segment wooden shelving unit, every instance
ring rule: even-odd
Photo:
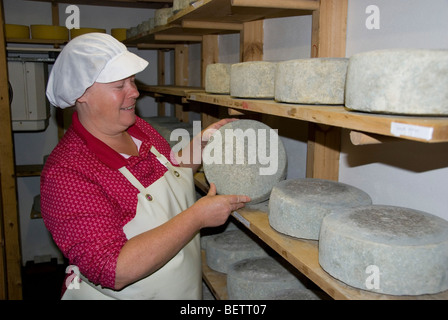
[[[202,75],[207,64],[218,62],[218,34],[240,33],[240,61],[263,60],[263,19],[291,16],[312,15],[311,57],[345,57],[346,25],[348,0],[199,0],[169,18],[167,24],[126,40],[124,44],[144,49],[175,49],[175,86],[138,86],[141,92],[163,98],[172,96],[180,99],[180,103],[197,102],[211,110],[220,107],[245,112],[251,112],[301,120],[309,122],[310,131],[307,160],[307,177],[338,180],[340,137],[340,127],[394,138],[398,132],[401,139],[420,141],[429,143],[448,142],[448,117],[410,117],[368,114],[348,110],[342,106],[303,105],[280,103],[268,100],[238,99],[225,95],[206,94],[202,87],[193,88],[186,86],[188,78],[188,43],[202,43]],[[448,299],[448,292],[433,295],[411,296],[394,296],[382,295],[352,288],[331,277],[318,264],[318,241],[302,240],[280,234],[270,227],[266,212],[246,208],[233,213],[234,217],[322,289],[335,299]],[[0,227],[0,235],[10,240],[6,250],[0,249],[2,256],[0,260],[0,287],[8,286],[10,299],[20,297],[20,257],[15,251],[18,247],[18,238],[17,204],[13,201],[15,186],[10,177],[14,176],[12,142],[2,142],[1,172],[3,224],[5,232]],[[149,0],[95,1],[72,1],[71,4],[105,5],[147,8],[159,8],[171,4],[172,0],[153,1]],[[218,299],[227,299],[225,275],[213,271],[206,265],[203,251],[203,277]],[[65,42],[11,39],[5,39],[9,43],[24,43],[61,45]],[[195,186],[206,192],[208,188],[207,181],[201,172],[195,175]],[[38,174],[38,168],[16,168],[18,175]],[[34,0],[52,3],[53,15],[57,10],[57,4],[68,2],[61,0]],[[3,260],[7,261],[9,269],[14,271],[7,278],[3,276],[5,267]],[[6,116],[4,121],[3,132],[10,132],[10,119]],[[5,110],[10,109],[4,98],[1,107]],[[6,290],[1,290],[0,298],[6,298]],[[7,79],[7,74],[1,74],[2,80]],[[0,48],[6,44],[3,38]],[[3,5],[0,0],[1,15]],[[2,95],[7,95],[2,87]]]
[[[448,300],[448,290],[438,294],[411,296],[400,296],[379,294],[355,288],[347,285],[331,276],[320,267],[318,257],[318,241],[312,240],[300,239],[279,233],[270,226],[267,212],[247,207],[232,213],[232,216],[270,247],[312,281],[331,297],[337,300]],[[217,299],[225,299],[226,295],[225,290],[225,275],[214,271],[207,267],[205,263],[205,253],[203,253],[203,273],[207,283],[211,288],[215,288]],[[206,193],[208,189],[208,184],[203,173],[197,173],[194,177],[196,187]]]

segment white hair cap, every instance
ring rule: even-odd
[[[86,90],[95,82],[107,83],[120,80],[126,78],[144,70],[149,63],[135,54],[128,51],[125,45],[120,42],[110,35],[103,33],[89,33],[77,37],[68,42],[57,58],[51,71],[48,81],[46,93],[47,97],[52,105],[62,108],[73,106],[78,98],[82,96]]]

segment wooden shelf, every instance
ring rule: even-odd
[[[120,7],[141,8],[154,9],[161,8],[167,5],[171,5],[173,1],[171,0],[92,0],[94,1],[86,0],[31,0],[33,1],[57,3],[63,3],[81,5],[90,5],[107,6]]]
[[[138,84],[138,89],[143,93],[153,93],[163,95],[171,95],[183,97],[187,97],[188,94],[193,93],[203,93],[205,88],[197,87],[174,86],[152,86],[148,85]]]
[[[224,34],[237,33],[241,31],[243,23],[268,18],[273,18],[290,16],[309,15],[319,7],[319,1],[315,0],[302,0],[298,1],[284,0],[277,0],[274,7],[270,7],[263,1],[256,2],[247,0],[199,0],[170,17],[166,25],[160,26],[131,38],[124,40],[125,45],[137,45],[143,43],[163,44],[170,43],[197,43],[202,41],[202,36],[213,34]],[[264,5],[269,7],[261,7]]]
[[[213,270],[209,268],[206,262],[206,254],[204,250],[202,250],[202,271],[203,279],[207,284],[213,294],[217,300],[228,300],[227,287],[227,275]]]
[[[303,240],[281,234],[270,227],[267,213],[261,211],[245,208],[232,215],[268,245],[333,298],[339,300],[343,300],[347,299],[354,300],[415,300],[432,300],[437,299],[444,300],[448,299],[448,291],[433,295],[403,296],[384,295],[362,290],[348,286],[326,273],[320,266],[318,260],[318,241],[312,240]]]
[[[55,45],[61,45],[65,44],[69,41],[68,40],[60,39],[61,40],[47,39],[25,39],[11,38],[7,38],[6,41],[7,43],[11,43],[30,44],[36,44]]]
[[[438,142],[448,142],[448,117],[404,116],[387,115],[366,113],[351,111],[342,106],[322,105],[308,105],[281,103],[270,100],[242,99],[233,98],[227,95],[221,95],[196,92],[191,92],[186,95],[188,100],[217,105],[234,109],[249,111],[296,119],[321,124],[345,128],[377,134],[389,136],[395,136],[394,132],[401,132],[400,138],[431,143]]]
[[[448,300],[448,291],[432,295],[404,296],[399,296],[379,294],[359,289],[349,286],[334,278],[322,269],[319,264],[318,257],[318,241],[312,240],[300,239],[279,233],[270,226],[267,212],[252,208],[246,207],[232,213],[232,216],[270,247],[291,264],[304,275],[312,281],[331,297],[337,300]],[[204,261],[204,252],[203,255],[203,272],[204,276],[210,279],[205,281],[211,286],[216,286],[215,291],[223,292],[223,281],[220,277],[220,273],[209,269]],[[204,174],[199,172],[194,177],[196,186],[206,193],[208,189],[208,185]]]
[[[38,164],[36,165],[17,165],[15,171],[16,169],[16,177],[25,177],[40,176],[43,166],[42,164]]]

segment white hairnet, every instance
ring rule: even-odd
[[[49,100],[52,105],[62,108],[73,106],[78,98],[82,96],[87,88],[88,88],[95,82],[107,83],[120,80],[126,78],[144,70],[149,65],[147,61],[132,53],[127,50],[126,46],[108,34],[102,33],[89,33],[77,37],[68,42],[57,58],[49,77],[47,87],[46,93]]]

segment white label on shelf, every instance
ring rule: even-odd
[[[197,1],[191,4],[194,8],[196,8],[202,5],[203,4],[203,0],[199,0],[201,1]]]
[[[390,131],[393,135],[398,136],[405,136],[427,140],[431,140],[432,139],[433,129],[432,127],[428,127],[408,124],[393,122],[392,121]]]
[[[242,223],[248,228],[250,228],[250,222],[248,221],[239,214],[239,213],[235,211],[232,213],[235,218]]]
[[[193,100],[197,99],[196,98],[195,94],[190,94],[189,97],[189,99]]]

